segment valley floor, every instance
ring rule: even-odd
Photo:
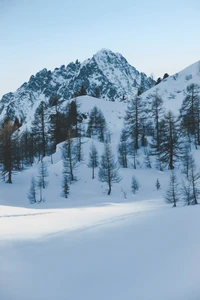
[[[113,300],[200,300],[200,269],[198,264],[200,249],[200,236],[196,228],[200,228],[200,206],[174,208],[164,203],[163,199],[145,201],[138,201],[126,203],[106,203],[99,205],[71,208],[29,208],[6,206],[1,206],[0,219],[0,300],[9,300]]]

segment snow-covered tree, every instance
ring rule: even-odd
[[[199,183],[200,177],[200,172],[197,172],[196,170],[196,166],[194,158],[192,157],[190,162],[189,169],[188,179],[190,183],[191,187],[191,204],[195,205],[198,204],[198,199],[200,195],[200,181]]]
[[[69,130],[68,135],[68,136],[64,144],[63,145],[62,152],[62,156],[63,164],[65,164],[65,167],[63,168],[67,169],[69,174],[68,181],[70,183],[76,180],[74,173],[76,166],[77,163],[76,148],[74,144],[74,140],[71,137],[71,133]]]
[[[126,168],[128,167],[128,141],[127,132],[123,129],[121,133],[120,140],[120,142],[118,146],[118,161],[121,167]]]
[[[36,195],[36,182],[34,177],[32,177],[31,180],[30,184],[30,188],[27,195],[30,202],[32,204],[37,202]]]
[[[94,106],[94,107],[91,111],[89,117],[88,126],[86,134],[89,137],[95,136],[97,137],[99,141],[104,142],[105,140],[105,136],[107,128],[105,118],[101,110]]]
[[[195,146],[200,145],[200,85],[196,84],[191,84],[187,86],[185,93],[185,97],[183,101],[182,106],[180,110],[180,113],[182,121],[181,125],[184,130],[186,135],[190,138],[192,136],[194,139]]]
[[[144,116],[143,115],[144,111],[144,107],[143,103],[142,98],[138,97],[135,97],[129,104],[126,111],[125,118],[124,117],[126,131],[128,134],[128,135],[132,141],[132,143],[131,143],[134,149],[135,150],[139,149],[139,138],[141,137],[142,129],[143,122],[142,121]]]
[[[12,183],[12,176],[13,174],[16,170],[16,158],[14,154],[16,146],[15,139],[13,138],[13,134],[15,130],[15,129],[14,125],[12,121],[8,119],[4,123],[0,129],[0,154],[1,172],[1,176],[3,180],[7,183]]]
[[[139,189],[140,187],[140,185],[138,181],[135,176],[132,177],[131,188],[134,195]]]
[[[165,201],[168,203],[172,203],[174,208],[175,207],[177,206],[177,203],[180,199],[180,195],[179,184],[177,180],[177,177],[174,171],[172,171],[170,176],[170,180],[169,187],[166,193],[165,197]]]
[[[148,149],[146,149],[144,159],[144,161],[146,168],[151,169],[152,167],[151,162],[150,153]]]
[[[186,179],[183,179],[182,182],[180,192],[181,190],[181,198],[186,205],[190,205],[192,200],[191,186],[191,182],[190,182],[187,177]]]
[[[161,120],[164,114],[163,101],[161,97],[156,93],[153,98],[152,101],[149,113],[153,120],[154,121],[153,126],[154,127],[152,141],[150,145],[151,147],[151,153],[152,155],[156,155],[160,152],[161,134],[162,136],[161,125]]]
[[[63,197],[68,198],[69,192],[70,191],[69,184],[69,177],[67,171],[66,169],[65,171],[65,165],[63,165],[63,176],[62,189],[62,193]]]
[[[156,184],[156,188],[158,191],[161,187],[160,183],[158,178],[157,178],[156,182],[155,186]]]
[[[92,142],[91,148],[90,146],[89,157],[88,167],[92,168],[92,179],[94,179],[94,172],[95,168],[97,168],[99,164],[98,157],[98,152],[95,145]]]
[[[37,154],[40,160],[44,157],[46,156],[47,152],[48,131],[47,124],[45,119],[46,109],[46,105],[44,101],[42,101],[38,107],[35,112],[34,119],[32,123],[32,132],[34,139],[34,145],[35,151]]]
[[[114,156],[112,153],[111,147],[109,143],[105,143],[104,146],[104,152],[101,158],[99,169],[98,177],[101,182],[106,182],[108,185],[108,195],[110,195],[111,191],[112,183],[118,183],[121,181],[121,177],[119,175],[118,171],[118,167],[117,163],[114,158]]]
[[[84,129],[81,123],[79,125],[78,123],[77,131],[77,135],[75,148],[76,158],[78,162],[80,162],[84,160],[83,149],[82,150],[83,146],[83,143]]]
[[[44,190],[47,187],[48,183],[47,179],[48,175],[47,163],[43,160],[40,163],[39,161],[38,170],[38,186],[41,186]]]
[[[184,173],[188,179],[189,173],[190,165],[193,158],[192,157],[191,151],[190,149],[190,145],[186,144],[183,149],[183,154],[181,158],[182,164],[182,173]]]
[[[177,160],[181,158],[182,150],[182,146],[180,138],[180,130],[178,122],[178,120],[171,111],[168,111],[165,115],[161,125],[162,127],[162,135],[159,150],[160,148],[159,154],[160,160],[162,164],[167,165],[170,170],[174,169],[174,165]]]

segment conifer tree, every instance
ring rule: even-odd
[[[98,153],[95,145],[92,142],[91,148],[90,146],[89,157],[88,167],[92,168],[92,179],[94,179],[94,172],[95,168],[97,168],[99,164],[98,157]]]
[[[47,179],[48,175],[47,163],[43,160],[39,163],[38,168],[38,184],[39,188],[41,186],[44,190],[47,187],[48,183]]]
[[[139,148],[139,138],[141,137],[142,127],[142,119],[144,118],[143,114],[144,112],[143,107],[143,103],[141,98],[139,97],[135,97],[129,104],[127,108],[124,120],[125,122],[125,127],[127,132],[129,136],[132,141],[132,143],[134,150],[140,149]]]
[[[134,175],[132,178],[131,187],[133,194],[135,194],[139,189],[140,185],[138,181]]]
[[[121,133],[120,140],[120,142],[118,146],[118,161],[121,167],[126,168],[128,167],[128,157],[127,159],[128,153],[128,143],[127,132],[123,129]]]
[[[191,204],[195,205],[198,204],[198,200],[200,193],[200,187],[199,183],[200,177],[200,173],[196,171],[196,166],[194,158],[192,157],[190,161],[189,168],[188,180],[189,180],[191,187]]]
[[[158,178],[157,177],[156,184],[156,189],[159,190],[160,190],[161,186]]]
[[[196,84],[191,84],[187,86],[185,94],[185,97],[183,101],[182,106],[180,110],[180,113],[182,121],[181,125],[189,139],[190,139],[191,135],[194,139],[195,146],[200,145],[200,85]]]
[[[190,205],[192,201],[191,187],[191,183],[186,176],[186,179],[182,180],[181,189],[181,197],[183,200],[183,201],[186,205]]]
[[[56,145],[64,140],[62,138],[62,132],[61,134],[62,128],[62,120],[63,116],[59,108],[59,98],[56,96],[50,98],[51,108],[52,106],[51,110],[52,112],[49,117],[49,123],[48,134],[49,138],[48,139],[50,145],[48,145],[50,149],[48,149],[51,155],[56,149]]]
[[[154,121],[154,127],[152,141],[150,145],[151,147],[151,154],[153,155],[157,155],[160,151],[160,146],[162,133],[161,126],[161,120],[164,114],[163,101],[161,97],[156,93],[153,98],[151,105],[150,112],[150,114]]]
[[[20,139],[21,149],[21,154],[23,158],[23,162],[25,166],[32,165],[34,161],[34,142],[33,135],[29,132],[27,128],[26,129],[22,134]]]
[[[146,149],[144,159],[144,161],[146,168],[151,169],[152,167],[151,163],[150,154],[148,149]]]
[[[101,110],[94,106],[90,113],[88,122],[88,126],[87,130],[86,135],[91,138],[92,136],[96,136],[97,137],[99,141],[104,142],[105,140],[106,128],[107,130],[106,122],[105,118]]]
[[[173,207],[175,207],[177,206],[177,202],[181,199],[180,198],[179,183],[178,183],[176,175],[174,172],[175,171],[172,171],[170,176],[170,180],[169,187],[166,193],[165,200],[168,203],[172,203],[173,205]]]
[[[100,163],[98,176],[100,181],[102,182],[106,182],[108,185],[108,195],[112,194],[111,193],[112,184],[115,183],[119,183],[121,180],[121,178],[118,173],[118,168],[117,164],[114,159],[114,157],[112,153],[111,147],[109,143],[105,143],[104,146],[104,152],[101,158],[101,162]]]
[[[184,173],[188,179],[189,173],[190,165],[192,161],[192,156],[190,148],[191,147],[187,144],[186,144],[183,149],[183,154],[181,158],[182,162],[182,173]]]
[[[6,183],[12,183],[12,176],[13,174],[16,170],[16,163],[14,154],[15,148],[14,138],[12,136],[15,129],[11,120],[7,119],[2,126],[0,130],[0,162],[2,166],[1,172],[2,178]]]
[[[166,113],[162,122],[162,139],[160,145],[160,149],[159,154],[161,163],[167,165],[170,170],[174,169],[174,165],[176,161],[176,160],[180,159],[182,151],[182,145],[180,139],[180,133],[178,121],[175,117],[171,111],[167,112],[169,113]]]
[[[75,148],[73,139],[71,137],[71,133],[69,130],[68,135],[68,136],[64,144],[63,143],[62,154],[62,158],[65,164],[66,169],[68,169],[69,175],[68,182],[70,183],[76,180],[74,173],[76,167],[77,159],[76,152],[76,148]]]
[[[33,204],[37,202],[36,197],[36,182],[34,177],[31,178],[29,193],[28,191],[28,198],[31,204]]]
[[[63,159],[63,172],[62,170],[63,175],[62,188],[62,193],[63,197],[68,198],[70,188],[69,187],[69,166],[66,161],[67,160]]]
[[[83,143],[84,143],[82,138],[84,135],[84,130],[82,124],[80,124],[82,123],[78,124],[78,131],[77,135],[78,133],[76,140],[76,147],[75,145],[76,149],[75,150],[77,161],[80,162],[84,160],[83,150],[82,147]]]
[[[48,134],[47,125],[45,121],[45,114],[46,104],[42,101],[38,107],[35,112],[34,120],[32,123],[32,133],[34,137],[35,146],[34,144],[34,146],[37,154],[40,160],[47,155],[47,142]]]

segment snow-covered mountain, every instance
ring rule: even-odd
[[[15,93],[9,93],[3,96],[0,103],[0,120],[5,116],[7,116],[12,119],[16,117],[22,121],[26,119],[26,114],[42,101],[48,102],[49,98],[54,95],[58,95],[60,98],[68,100],[73,96],[75,92],[79,92],[82,86],[84,86],[88,95],[95,96],[108,100],[120,100],[122,97],[129,98],[133,97],[137,91],[139,87],[144,91],[152,87],[155,83],[152,79],[141,73],[128,63],[126,59],[121,54],[115,53],[109,50],[103,49],[95,54],[93,57],[81,63],[77,61],[74,63],[72,62],[66,66],[63,64],[60,68],[56,68],[52,71],[44,69],[39,72],[34,76],[32,75],[29,80],[19,87]]]

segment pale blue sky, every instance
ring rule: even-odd
[[[133,66],[149,75],[153,73],[156,78],[167,72],[172,74],[181,70],[200,59],[200,0],[96,0],[0,0],[0,97],[7,92],[14,91],[33,74],[44,68],[52,70],[56,67],[77,60],[82,61],[90,57],[102,48],[107,48],[115,52],[121,53]]]

